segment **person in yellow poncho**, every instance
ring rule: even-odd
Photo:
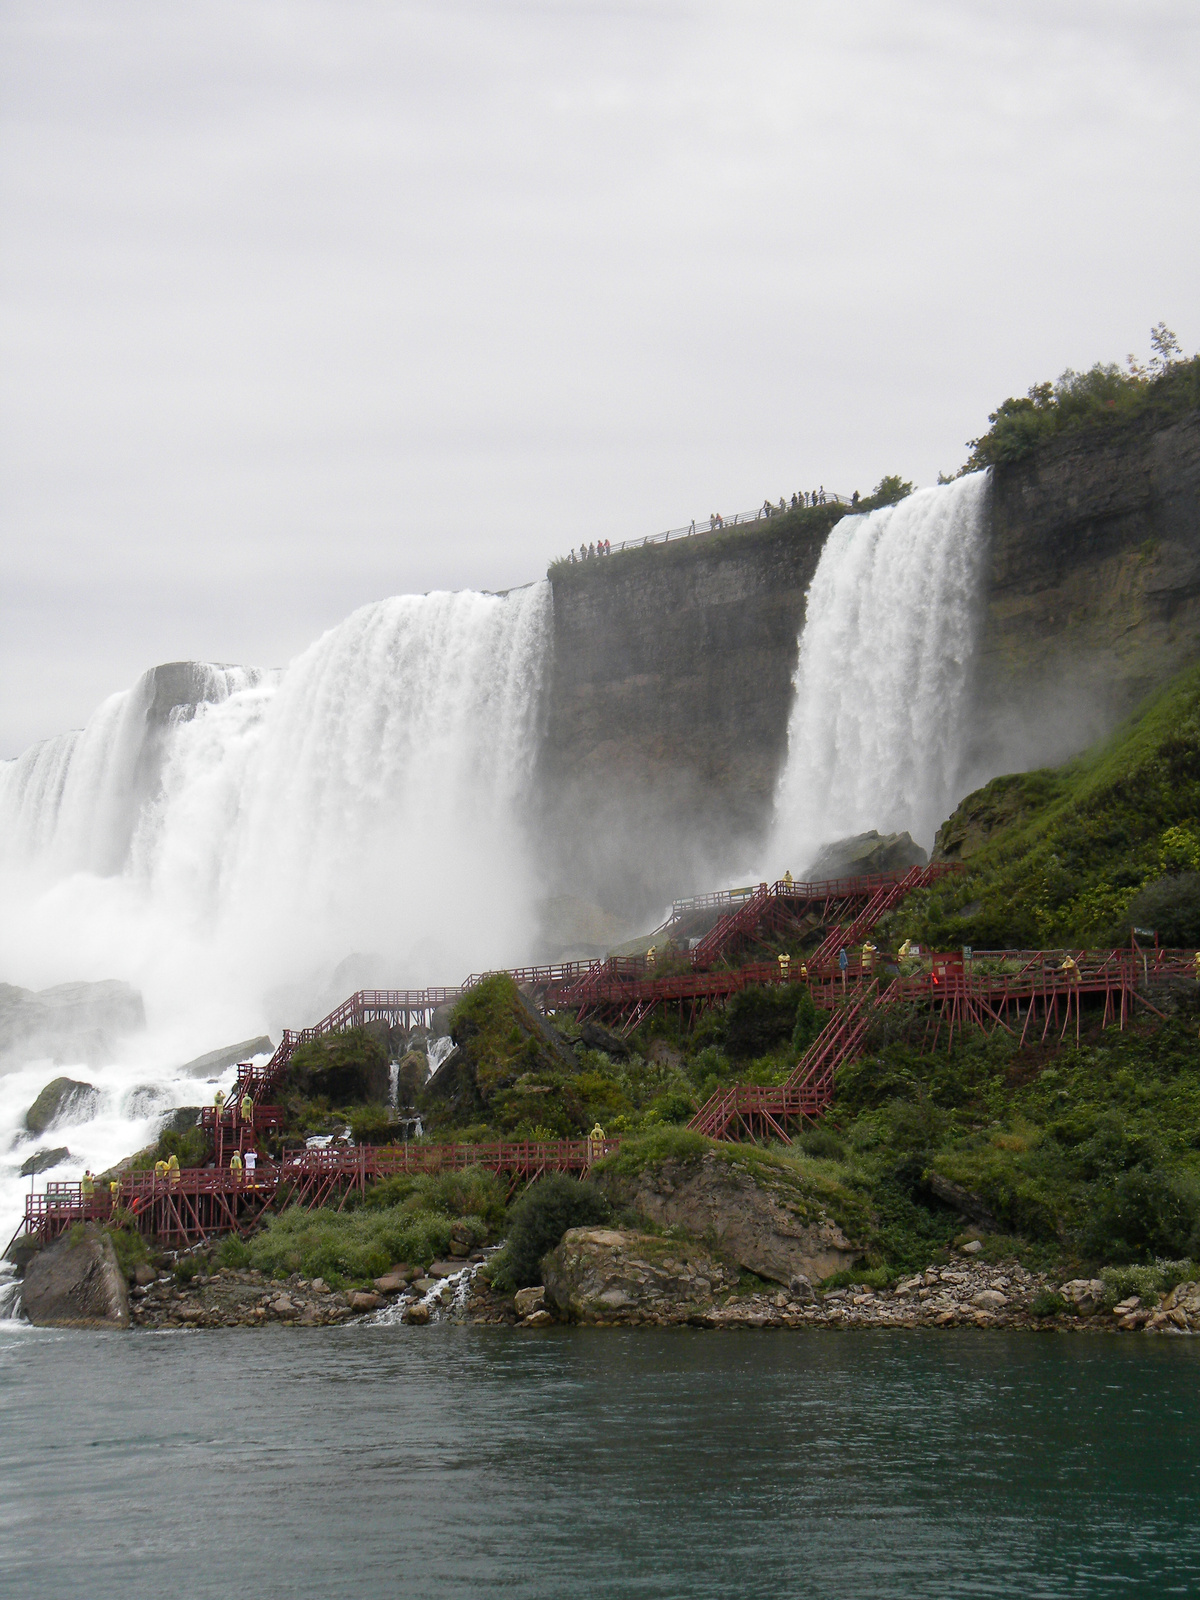
[[[169,1158],[167,1164],[167,1178],[169,1183],[174,1186],[179,1182],[180,1174],[180,1168],[178,1158],[176,1154],[172,1153]]]

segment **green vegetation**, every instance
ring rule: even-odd
[[[506,1292],[541,1282],[541,1262],[571,1228],[596,1225],[610,1220],[611,1210],[607,1198],[597,1186],[558,1173],[544,1178],[529,1187],[512,1208],[506,1245],[491,1262],[489,1275],[494,1286]]]
[[[908,900],[879,930],[884,941],[911,937],[944,949],[967,943],[978,949],[1096,946],[1128,942],[1130,926],[1163,926],[1160,935],[1192,947],[1200,941],[1200,667],[1188,669],[1100,746],[1060,768],[1001,777],[965,799],[939,833],[940,850],[965,861],[968,870]]]
[[[294,1206],[273,1219],[249,1244],[249,1260],[255,1268],[281,1279],[297,1272],[308,1278],[321,1276],[334,1288],[370,1280],[400,1262],[424,1266],[449,1252],[455,1239],[473,1249],[487,1241],[503,1212],[503,1192],[494,1174],[475,1169],[449,1174],[396,1177],[373,1187],[356,1207],[338,1212],[328,1209],[306,1211]]]
[[[865,512],[896,504],[913,493],[915,486],[912,482],[904,480],[897,474],[884,476],[869,497],[860,499],[855,503],[854,510]]]
[[[1082,374],[1069,369],[1055,383],[1045,382],[1032,386],[1025,398],[1008,398],[989,416],[990,430],[970,443],[971,453],[963,472],[1020,459],[1044,441],[1064,433],[1145,419],[1161,424],[1200,407],[1200,355],[1183,361],[1176,336],[1160,322],[1150,335],[1154,356],[1145,368],[1130,355],[1125,372],[1114,364],[1097,364]]]
[[[112,1243],[119,1268],[128,1278],[138,1266],[149,1261],[149,1253],[145,1240],[134,1227],[103,1225],[101,1231],[106,1234]],[[72,1246],[82,1243],[88,1224],[75,1223],[69,1231],[69,1240]]]
[[[290,1083],[308,1099],[324,1098],[333,1105],[355,1105],[386,1102],[389,1085],[387,1051],[377,1038],[365,1028],[355,1028],[327,1034],[299,1046],[292,1057],[289,1073]]]

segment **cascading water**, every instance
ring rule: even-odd
[[[522,823],[534,763],[551,614],[550,586],[544,582],[504,595],[439,593],[394,598],[364,607],[319,639],[281,674],[206,667],[186,703],[164,709],[163,668],[103,705],[83,732],[54,740],[0,768],[0,884],[7,912],[0,927],[0,978],[38,988],[68,979],[125,978],[145,996],[148,1029],[121,1043],[117,1062],[11,1061],[0,1097],[0,1231],[13,1226],[21,1188],[17,1167],[35,1146],[19,1133],[24,1111],[43,1083],[62,1072],[96,1085],[114,1109],[133,1085],[164,1084],[172,1105],[209,1097],[212,1087],[176,1078],[173,1064],[259,1030],[310,1021],[345,993],[330,994],[333,967],[351,952],[368,952],[383,982],[415,986],[520,958],[527,942],[532,892]],[[67,1180],[128,1152],[147,1129],[125,1122],[124,1138],[95,1116],[87,1125],[62,1122],[41,1141],[69,1146],[73,1156],[51,1174]]]
[[[786,764],[777,795],[773,856],[800,866],[825,842],[869,828],[909,831],[925,847],[956,802],[980,613],[979,598],[986,546],[987,473],[980,473],[913,494],[896,506],[842,519],[829,535],[811,586],[800,643]]]

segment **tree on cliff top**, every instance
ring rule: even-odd
[[[1200,407],[1200,355],[1184,361],[1177,336],[1161,321],[1151,332],[1152,357],[1145,366],[1130,354],[1125,372],[1113,363],[1098,363],[1082,374],[1068,368],[1055,383],[1034,384],[1023,398],[1007,398],[988,419],[992,426],[984,435],[968,442],[971,453],[962,472],[1020,459],[1043,441],[1060,433],[1133,420],[1144,415],[1158,415],[1165,420]]]

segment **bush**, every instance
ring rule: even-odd
[[[247,1244],[236,1236],[230,1236],[221,1243],[216,1254],[216,1258],[218,1266],[234,1270],[243,1270],[251,1265],[251,1252]]]
[[[541,1282],[541,1261],[561,1240],[569,1229],[602,1223],[608,1220],[611,1214],[608,1199],[594,1183],[577,1181],[561,1173],[543,1178],[531,1186],[511,1209],[509,1233],[502,1259],[495,1262],[491,1273],[493,1284],[507,1293]]]
[[[306,1098],[326,1097],[332,1105],[364,1105],[370,1103],[386,1103],[390,1086],[387,1053],[382,1044],[362,1027],[329,1034],[301,1045],[293,1054],[289,1069],[289,1079]]]
[[[1161,1168],[1135,1168],[1122,1173],[1103,1193],[1084,1230],[1084,1248],[1091,1256],[1114,1262],[1150,1261],[1156,1256],[1179,1257],[1200,1255],[1200,1191],[1189,1173],[1171,1173]]]
[[[845,1159],[845,1149],[841,1142],[827,1129],[823,1127],[807,1128],[797,1136],[795,1142],[806,1154],[815,1158],[839,1162]]]
[[[1064,1313],[1071,1308],[1064,1297],[1053,1291],[1043,1288],[1034,1297],[1030,1305],[1030,1314],[1036,1318],[1044,1318]]]
[[[297,1273],[309,1278],[320,1276],[335,1287],[380,1276],[399,1261],[425,1265],[449,1251],[452,1233],[467,1227],[473,1242],[483,1242],[488,1230],[481,1218],[465,1217],[453,1223],[447,1215],[397,1206],[387,1209],[361,1208],[349,1213],[323,1209],[308,1211],[294,1206],[272,1219],[267,1228],[252,1240],[250,1250],[253,1266],[278,1278]]]

